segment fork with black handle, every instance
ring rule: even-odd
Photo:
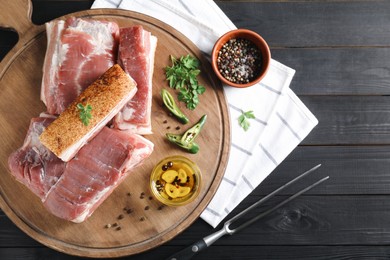
[[[241,224],[237,227],[233,229],[230,229],[230,225],[239,219],[253,209],[268,200],[275,195],[295,182],[313,172],[321,166],[320,164],[303,173],[266,196],[261,199],[233,217],[226,221],[221,229],[199,240],[191,245],[167,258],[167,260],[181,260],[190,259],[201,251],[212,245],[216,241],[220,238],[225,235],[232,235],[248,226],[263,217],[269,214],[304,193],[315,187],[330,178],[328,176],[323,178],[317,181],[303,189],[292,195],[285,200],[281,202],[276,205]]]

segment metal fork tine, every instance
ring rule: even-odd
[[[255,207],[266,201],[273,196],[279,192],[292,184],[298,180],[314,171],[322,165],[320,164],[316,166],[300,175],[263,198],[246,209],[242,212],[238,214],[224,223],[223,228],[197,241],[191,245],[176,253],[168,258],[170,260],[180,260],[189,259],[201,251],[210,246],[216,241],[223,236],[228,234],[231,235],[236,232],[246,227],[261,218],[287,203],[307,191],[313,188],[329,178],[328,176],[314,183],[307,187],[292,195],[288,198],[270,209],[250,219],[237,227],[233,230],[229,229],[229,225]]]
[[[247,221],[236,228],[234,229],[230,229],[232,233],[232,234],[236,232],[237,232],[253,223],[259,219],[265,216],[284,205],[302,194],[313,188],[323,182],[330,178],[328,176],[321,179],[307,187],[301,190],[275,206],[260,214]]]
[[[301,174],[272,192],[258,201],[252,205],[225,222],[225,225],[228,225],[232,223],[237,219],[244,215],[252,209],[267,201],[281,191],[297,181],[318,169],[321,165],[320,163],[312,168]]]

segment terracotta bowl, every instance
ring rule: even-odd
[[[212,67],[215,73],[222,82],[227,85],[239,88],[245,88],[253,85],[259,82],[263,79],[267,72],[269,68],[271,57],[271,55],[269,47],[265,40],[259,35],[251,30],[243,29],[237,29],[228,32],[219,38],[216,42],[213,48],[212,53]],[[248,83],[236,83],[228,80],[220,73],[217,62],[218,55],[223,45],[230,40],[235,38],[242,38],[250,41],[256,45],[261,54],[261,61],[260,68],[258,72],[254,78]]]

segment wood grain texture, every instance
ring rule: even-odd
[[[1,154],[0,199],[1,207],[19,228],[42,243],[63,252],[76,255],[94,257],[112,257],[138,253],[157,246],[171,239],[196,220],[216,191],[223,174],[229,149],[230,135],[229,120],[227,114],[227,108],[221,86],[210,73],[210,66],[196,47],[187,39],[166,24],[140,14],[122,11],[106,10],[92,10],[73,14],[79,17],[116,21],[120,27],[141,25],[158,38],[153,83],[152,126],[154,134],[146,137],[156,145],[153,154],[125,180],[95,212],[91,218],[81,224],[75,224],[56,218],[44,209],[41,202],[26,188],[14,180],[9,173],[7,162],[8,155],[20,146],[24,138],[30,119],[45,110],[39,98],[43,59],[45,52],[46,38],[43,26],[33,26],[26,36],[31,38],[21,39],[15,47],[0,65],[0,81],[2,92],[0,99],[0,128],[3,147]],[[198,138],[197,141],[202,151],[195,155],[190,155],[166,141],[165,134],[169,125],[169,132],[179,133],[185,130],[186,126],[175,127],[179,125],[161,106],[160,89],[167,85],[163,68],[169,64],[169,55],[179,57],[188,53],[196,57],[202,62],[199,83],[208,89],[200,98],[200,103],[196,110],[186,113],[193,124],[203,115],[207,113],[208,121],[202,131],[202,139]],[[202,188],[198,197],[192,203],[178,208],[168,207],[158,210],[160,206],[157,201],[149,198],[149,177],[154,165],[167,156],[176,154],[183,155],[195,161],[203,173]],[[131,208],[133,212],[120,221],[117,219],[124,207]],[[122,226],[120,232],[115,229],[105,229],[105,224],[117,222]],[[6,112],[12,104],[21,104],[10,113]],[[146,199],[138,197],[143,191]],[[129,191],[133,196],[126,196]]]
[[[203,252],[192,259],[199,260],[205,259],[214,260],[239,259],[243,260],[258,259],[281,260],[310,260],[315,259],[322,260],[345,259],[370,259],[387,260],[390,253],[388,246],[284,246],[282,251],[279,246],[214,246]],[[19,260],[52,259],[62,259],[66,260],[85,259],[61,254],[48,248],[23,248],[16,250],[11,248],[5,249],[0,249],[0,254],[6,259]],[[133,256],[128,259],[137,260],[159,260],[169,256],[171,252],[179,251],[183,247],[177,246],[166,246],[153,251]]]
[[[319,124],[310,134],[243,203],[238,206],[235,212],[242,210],[253,201],[269,193],[284,183],[315,164],[322,163],[321,168],[313,175],[282,193],[283,197],[292,193],[299,188],[318,178],[329,175],[330,181],[310,191],[307,195],[287,206],[277,213],[234,236],[224,238],[194,259],[335,259],[390,259],[388,243],[390,227],[388,219],[390,188],[389,104],[390,80],[389,72],[390,24],[390,2],[382,0],[319,0],[313,1],[279,0],[215,1],[238,27],[253,29],[262,35],[270,45],[273,58],[295,69],[296,73],[290,86],[318,118]],[[81,259],[63,254],[41,245],[23,233],[5,215],[0,213],[0,256],[5,259]],[[147,252],[132,256],[125,259],[163,259],[202,237],[211,233],[213,229],[200,218],[181,234],[159,247]],[[89,9],[94,0],[33,0],[34,11],[31,17],[34,23],[39,24],[74,11]],[[12,38],[0,31],[0,51],[6,53],[12,45]]]
[[[387,196],[376,195],[366,196],[314,196],[306,195],[300,197],[265,217],[257,223],[235,235],[217,241],[215,245],[235,246],[276,245],[366,245],[387,245],[390,241],[390,227],[384,225],[390,216],[390,203]],[[197,222],[182,232],[180,239],[171,240],[166,245],[185,246],[195,242],[196,238],[200,238],[210,234],[210,226],[203,222]],[[8,232],[8,239],[1,247],[16,247],[22,242],[12,238],[21,237],[17,230],[8,225],[1,223],[1,230]],[[263,211],[278,202],[283,200],[287,196],[278,196],[252,212],[253,216]],[[260,198],[256,192],[241,203],[242,207],[247,207]],[[36,242],[25,237],[23,245],[37,246]]]
[[[343,1],[240,1],[239,5],[240,11],[239,13],[235,7],[239,4],[234,1],[218,1],[218,4],[225,13],[237,27],[244,27],[258,32],[267,41],[271,48],[284,46],[293,47],[336,46],[389,46],[390,38],[390,29],[387,25],[388,19],[388,10],[390,10],[390,2],[378,0],[370,1]]]
[[[390,116],[390,96],[303,96],[301,99],[319,119],[319,123],[314,130],[301,144],[320,145],[331,145],[352,144],[357,145],[386,144],[390,144],[390,126],[387,121]]]
[[[378,47],[348,47],[330,48],[273,48],[272,51],[273,58],[295,69],[296,73],[290,86],[296,94],[301,95],[390,95],[390,71],[387,65],[390,58],[390,48],[386,47],[376,48]]]

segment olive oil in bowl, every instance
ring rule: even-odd
[[[195,199],[199,192],[201,181],[201,173],[197,165],[186,157],[185,156],[174,156],[168,157],[159,162],[153,169],[150,180],[150,187],[152,192],[157,199],[164,204],[170,206],[178,206],[187,204]]]

